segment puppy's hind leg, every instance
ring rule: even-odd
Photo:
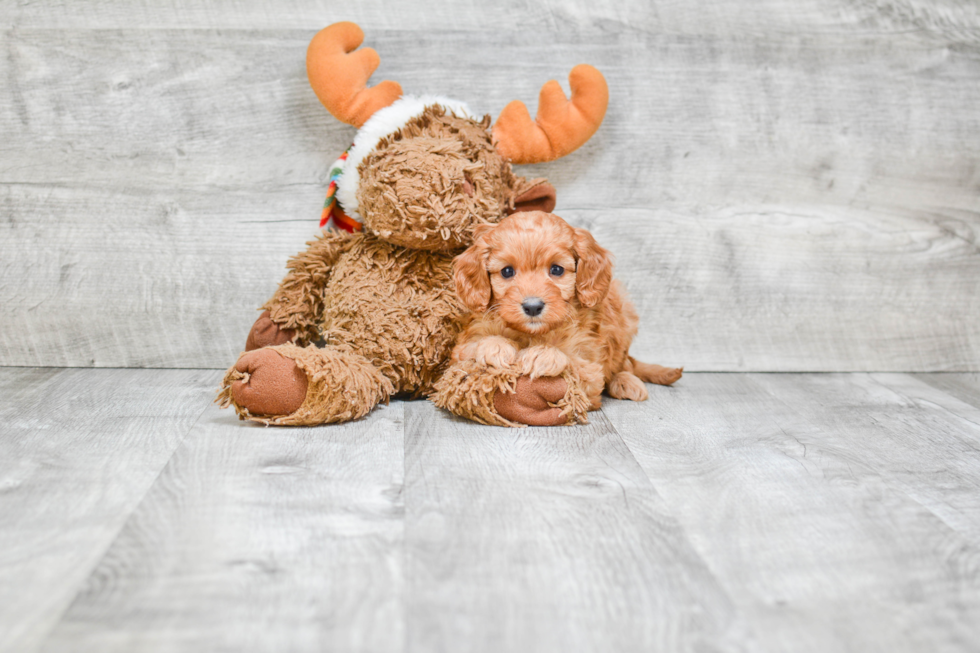
[[[642,363],[631,356],[627,358],[633,374],[643,381],[661,385],[670,386],[682,377],[683,368],[669,368],[654,364]]]
[[[622,371],[615,374],[612,378],[607,387],[608,394],[614,398],[619,399],[625,399],[635,401],[645,401],[648,397],[648,393],[642,380],[632,373],[627,371]]]

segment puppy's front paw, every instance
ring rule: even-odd
[[[566,369],[569,363],[568,357],[560,350],[550,346],[538,345],[522,350],[518,356],[518,362],[521,372],[533,379],[540,377],[546,377],[557,376]]]
[[[507,367],[514,363],[517,356],[517,350],[511,342],[502,337],[492,336],[480,340],[476,345],[474,355],[474,359],[479,363],[486,366],[502,368]]]

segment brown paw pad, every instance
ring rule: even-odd
[[[247,338],[245,349],[251,351],[259,349],[263,347],[279,345],[292,341],[296,333],[294,329],[281,329],[279,325],[272,321],[269,311],[264,311],[259,317],[253,325]]]
[[[549,403],[556,403],[564,397],[567,390],[567,382],[559,377],[542,377],[533,380],[527,377],[520,377],[516,383],[515,392],[511,393],[496,392],[494,398],[495,409],[504,418],[517,423],[539,426],[549,426],[562,425],[567,422],[567,417],[562,415],[562,411],[549,405]]]
[[[240,379],[233,381],[231,388],[232,399],[238,406],[247,410],[250,414],[260,416],[284,416],[294,413],[304,402],[308,386],[307,377],[294,361],[284,357],[273,349],[259,349],[242,355],[236,364],[236,371],[243,375]]]

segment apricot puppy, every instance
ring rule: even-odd
[[[569,368],[581,378],[593,410],[600,407],[603,389],[615,398],[642,401],[648,397],[644,381],[668,386],[680,378],[683,370],[638,362],[627,353],[637,330],[638,316],[617,281],[612,278],[612,257],[586,230],[574,228],[554,214],[534,211],[514,214],[496,224],[476,227],[474,244],[454,260],[454,278],[458,296],[473,313],[473,319],[459,337],[452,355],[453,362],[472,359],[491,368],[516,365],[522,374],[532,378],[557,376]]]

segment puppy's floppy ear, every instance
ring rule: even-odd
[[[612,278],[612,271],[613,267],[611,254],[599,245],[587,230],[575,228],[575,252],[577,257],[576,282],[576,292],[582,305],[586,307],[593,307],[603,299],[608,291]]]
[[[474,226],[472,234],[474,243],[482,238],[486,234],[493,230],[497,224],[481,223]]]
[[[453,262],[454,281],[457,294],[465,306],[474,312],[484,312],[488,307],[492,292],[488,273],[486,269],[486,262],[489,249],[485,240],[482,236],[492,229],[492,225],[478,225],[474,231],[477,236],[474,243],[466,250],[455,258]]]

